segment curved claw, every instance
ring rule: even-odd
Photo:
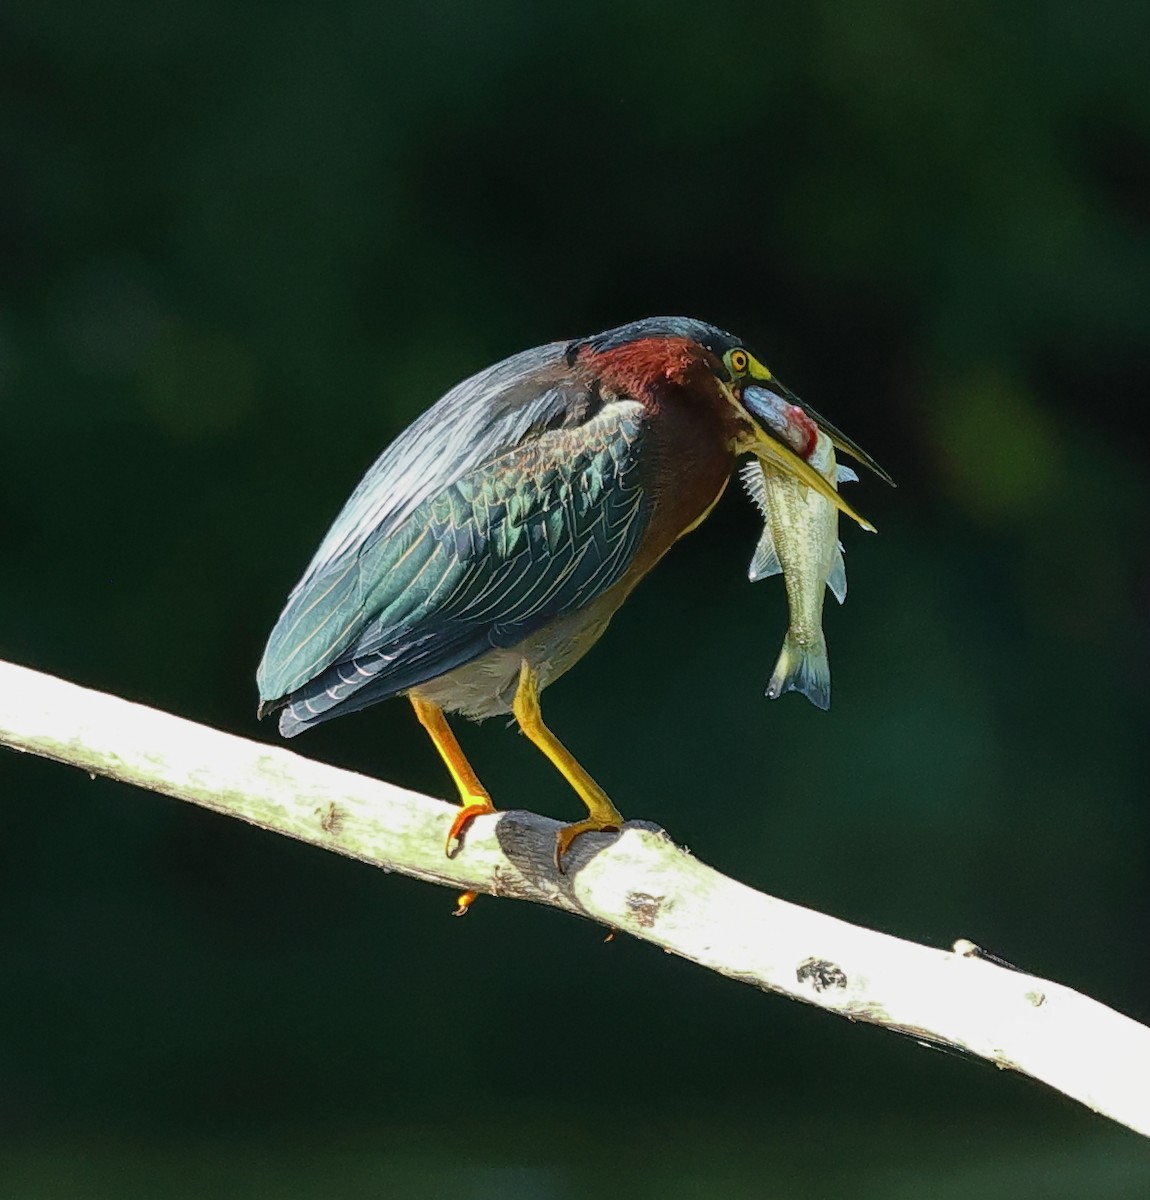
[[[477,892],[473,890],[469,890],[460,894],[457,898],[457,906],[452,915],[456,917],[460,917],[465,916],[478,896]]]
[[[463,834],[468,826],[476,817],[494,812],[495,808],[489,797],[482,797],[462,806],[456,815],[448,832],[445,843],[445,855],[450,858],[457,853],[460,847]]]

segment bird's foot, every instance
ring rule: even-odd
[[[473,890],[469,890],[460,894],[457,898],[457,907],[453,912],[453,916],[460,917],[465,916],[478,896],[477,892]]]
[[[557,831],[555,841],[555,864],[559,874],[565,874],[563,858],[577,837],[588,832],[619,832],[622,825],[622,819],[606,821],[592,817],[563,826]]]
[[[489,796],[484,794],[468,797],[456,815],[447,835],[445,846],[445,853],[450,859],[457,853],[462,841],[462,836],[467,827],[476,817],[494,812],[495,808]]]
[[[466,828],[475,817],[496,811],[489,797],[484,794],[469,796],[467,802],[463,803],[452,824],[447,836],[445,847],[446,854],[449,858],[455,856],[462,843],[462,836]],[[469,890],[460,894],[457,899],[457,907],[452,914],[457,917],[465,916],[479,894],[473,890]]]

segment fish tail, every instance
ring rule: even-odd
[[[797,691],[804,695],[817,707],[826,711],[830,705],[830,670],[825,638],[820,634],[816,640],[802,643],[789,629],[765,694],[770,699],[776,699],[788,691]]]

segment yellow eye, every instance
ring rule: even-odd
[[[735,349],[729,353],[729,364],[730,368],[735,375],[741,375],[746,372],[749,364],[749,357],[746,351],[741,349]]]

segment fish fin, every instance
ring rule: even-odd
[[[851,468],[842,464],[836,464],[836,482],[839,484],[851,482],[859,482],[859,475]]]
[[[755,582],[773,575],[781,573],[781,566],[774,543],[773,534],[770,528],[766,488],[760,463],[756,460],[747,462],[740,473],[746,491],[764,518],[766,523],[748,572],[751,581]]]
[[[758,460],[751,460],[744,465],[740,473],[745,489],[753,502],[765,518],[768,513],[766,486],[763,477],[761,465]]]
[[[836,546],[830,571],[827,578],[827,585],[840,605],[844,602],[847,594],[847,584],[845,564],[841,542],[835,544]]]
[[[772,531],[768,523],[764,530],[749,568],[748,576],[752,583],[783,572],[774,542]]]
[[[828,710],[830,705],[830,674],[826,643],[821,635],[814,644],[800,645],[788,631],[766,692],[768,699],[776,699],[788,691],[797,691],[804,695],[818,708]]]

